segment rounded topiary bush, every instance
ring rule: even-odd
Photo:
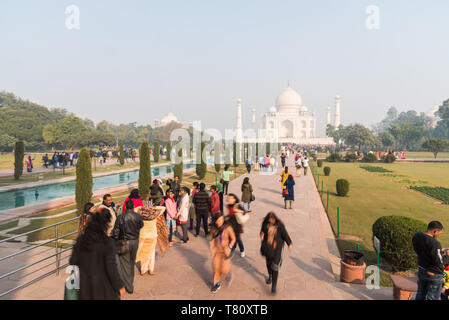
[[[412,240],[413,235],[418,232],[425,232],[427,228],[426,224],[418,220],[403,216],[385,216],[376,220],[372,227],[373,235],[377,237],[380,241],[380,248],[381,256],[392,265],[395,270],[405,270],[402,268],[417,268],[417,259],[413,249]]]
[[[343,197],[347,195],[349,191],[349,182],[345,179],[338,179],[336,182],[337,195]]]
[[[382,157],[382,161],[386,163],[391,163],[395,162],[396,158],[393,154],[386,154],[388,155],[383,155]]]
[[[321,160],[317,160],[317,165],[318,167],[322,167],[323,161]]]
[[[362,161],[364,162],[371,163],[377,162],[377,160],[378,160],[376,155],[372,153],[369,153],[365,155]]]
[[[324,174],[325,176],[329,176],[331,171],[331,168],[329,167],[324,167],[323,172],[324,170]]]

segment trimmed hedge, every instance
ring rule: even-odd
[[[317,165],[318,167],[322,167],[323,161],[321,160],[317,160]]]
[[[381,159],[382,159],[382,162],[388,163],[392,163],[396,161],[396,157],[392,154],[386,154],[388,155],[383,155]]]
[[[336,182],[337,195],[343,197],[347,195],[349,191],[349,182],[345,179],[338,179]]]
[[[400,270],[406,268],[417,268],[417,259],[412,244],[412,238],[415,233],[420,232],[425,232],[427,228],[426,224],[418,220],[403,216],[385,216],[376,220],[372,227],[373,235],[377,237],[380,241],[381,256],[387,260],[392,265],[395,270]]]
[[[344,158],[345,161],[349,162],[353,162],[357,161],[359,157],[354,153],[349,153],[351,154],[347,154]]]
[[[378,160],[376,155],[372,153],[368,153],[368,154],[364,156],[362,160],[363,162],[372,163],[377,162]]]
[[[324,167],[323,172],[324,170],[324,174],[325,176],[329,176],[331,171],[331,168],[329,167]]]
[[[337,162],[342,160],[342,159],[339,153],[332,153],[326,160],[330,162]]]

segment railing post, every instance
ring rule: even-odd
[[[317,186],[319,186],[319,182],[320,176],[318,172],[317,179],[318,179],[317,182]]]
[[[327,190],[327,199],[326,212],[330,212],[328,211],[329,203],[329,190]]]
[[[340,235],[340,209],[341,208],[337,207],[337,237],[341,236]]]
[[[58,251],[59,253],[58,244],[58,225],[56,225],[55,228],[55,241],[56,265],[56,275],[59,275],[59,256]]]
[[[323,195],[323,190],[324,184],[324,180],[322,180],[321,189],[321,198]]]

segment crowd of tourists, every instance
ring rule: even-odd
[[[245,258],[245,248],[243,239],[244,227],[252,214],[251,205],[255,198],[249,175],[245,176],[240,187],[241,197],[227,191],[232,173],[227,165],[221,175],[220,182],[207,188],[206,184],[200,181],[194,182],[191,188],[180,185],[179,177],[169,178],[164,182],[160,179],[153,180],[147,199],[142,199],[137,188],[132,190],[122,205],[115,204],[110,194],[104,195],[102,204],[97,207],[90,202],[85,205],[84,212],[80,215],[79,236],[74,246],[70,264],[78,266],[80,271],[80,299],[117,299],[134,292],[135,269],[142,276],[146,274],[155,276],[156,250],[158,245],[162,255],[176,242],[182,245],[189,245],[189,231],[196,237],[203,236],[209,240],[212,259],[213,278],[211,285],[211,293],[218,292],[224,280],[230,284],[232,280],[231,259],[238,247],[241,258]],[[269,212],[264,219],[260,230],[261,248],[260,253],[266,258],[267,274],[266,283],[271,285],[272,293],[276,293],[278,274],[284,242],[292,251],[292,242],[283,223],[274,212]],[[247,163],[251,168],[261,162]],[[287,183],[287,188],[292,187]]]

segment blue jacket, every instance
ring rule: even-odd
[[[294,200],[294,188],[295,182],[296,181],[287,179],[284,184],[286,187],[288,191],[288,195],[285,198],[285,200]]]

